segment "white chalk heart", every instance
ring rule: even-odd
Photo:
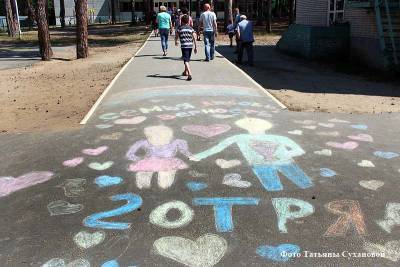
[[[336,125],[335,124],[331,123],[318,123],[318,125],[324,127],[328,128],[332,128]]]
[[[360,186],[361,186],[367,189],[372,190],[376,190],[383,186],[384,184],[384,182],[379,180],[362,180],[359,182]]]
[[[330,119],[329,122],[338,123],[351,123],[348,121],[339,119],[333,118],[335,119]]]
[[[310,125],[308,126],[302,126],[302,128],[313,130],[314,130],[318,127],[314,125]]]
[[[332,151],[329,149],[323,149],[319,151],[314,151],[314,154],[326,156],[330,156],[332,155]]]
[[[372,168],[376,166],[370,161],[368,160],[363,160],[357,164],[358,166],[363,167],[368,167]]]
[[[241,161],[237,160],[229,160],[221,159],[217,159],[215,162],[217,165],[223,169],[232,168],[241,164]]]
[[[289,134],[296,135],[301,135],[304,133],[300,130],[294,130],[292,131],[288,131]]]
[[[398,240],[393,240],[395,241],[390,241],[384,244],[384,245],[367,242],[364,244],[364,248],[367,252],[372,253],[380,254],[385,258],[394,262],[397,262],[400,258],[400,241]]]
[[[93,233],[89,233],[85,231],[81,231],[75,235],[73,239],[76,244],[80,247],[84,249],[86,249],[97,245],[103,242],[105,238],[105,233],[102,231],[98,231]]]
[[[41,266],[44,267],[90,267],[90,262],[85,259],[78,259],[66,264],[64,260],[59,258],[53,258]]]
[[[337,137],[341,134],[337,131],[329,132],[325,132],[321,131],[323,132],[317,132],[317,135],[324,136]]]
[[[147,119],[145,116],[139,116],[135,117],[122,119],[118,119],[114,121],[115,124],[124,125],[138,124],[141,123]]]
[[[298,120],[294,120],[294,123],[300,124],[309,125],[316,123],[315,121],[311,120],[302,120],[304,121]]]
[[[229,186],[243,188],[247,188],[251,186],[252,185],[250,182],[242,180],[241,177],[241,175],[236,173],[229,173],[231,174],[226,174],[223,179],[223,181],[222,183]]]
[[[206,234],[193,241],[185,238],[176,236],[162,237],[154,242],[153,247],[158,254],[176,261],[187,266],[200,267],[204,267],[213,266],[221,260],[227,249],[227,243],[225,239],[213,234]]]

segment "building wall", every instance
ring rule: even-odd
[[[296,23],[298,24],[314,26],[327,26],[328,0],[297,0],[296,3]]]
[[[351,31],[351,37],[374,38],[378,38],[376,22],[375,18],[375,14],[372,9],[350,8],[345,8],[345,20],[350,23]]]

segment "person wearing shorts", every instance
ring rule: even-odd
[[[189,26],[189,16],[187,15],[183,15],[181,19],[181,26],[178,28],[177,33],[175,37],[175,45],[178,46],[178,39],[179,39],[181,46],[182,56],[182,60],[183,58],[185,68],[183,73],[182,74],[183,76],[187,76],[188,81],[192,80],[192,74],[189,65],[190,60],[192,51],[194,46],[194,52],[197,53],[196,35],[194,30],[193,28]]]

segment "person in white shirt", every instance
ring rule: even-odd
[[[205,61],[209,61],[214,59],[215,47],[215,37],[217,37],[217,28],[216,15],[215,13],[211,11],[211,7],[210,4],[205,4],[204,7],[205,12],[201,14],[200,19],[200,24],[203,28],[204,41],[205,47],[205,54],[206,58]]]

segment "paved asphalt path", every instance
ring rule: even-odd
[[[189,83],[179,76],[183,68],[178,49],[172,46],[167,57],[160,56],[159,38],[150,38],[142,50],[120,75],[85,126],[78,130],[1,136],[0,175],[0,266],[214,266],[267,266],[279,264],[306,266],[398,266],[400,257],[400,158],[399,115],[351,115],[290,112],[280,107],[274,100],[231,64],[218,54],[213,62],[202,62],[202,51],[192,60],[193,80]]]

